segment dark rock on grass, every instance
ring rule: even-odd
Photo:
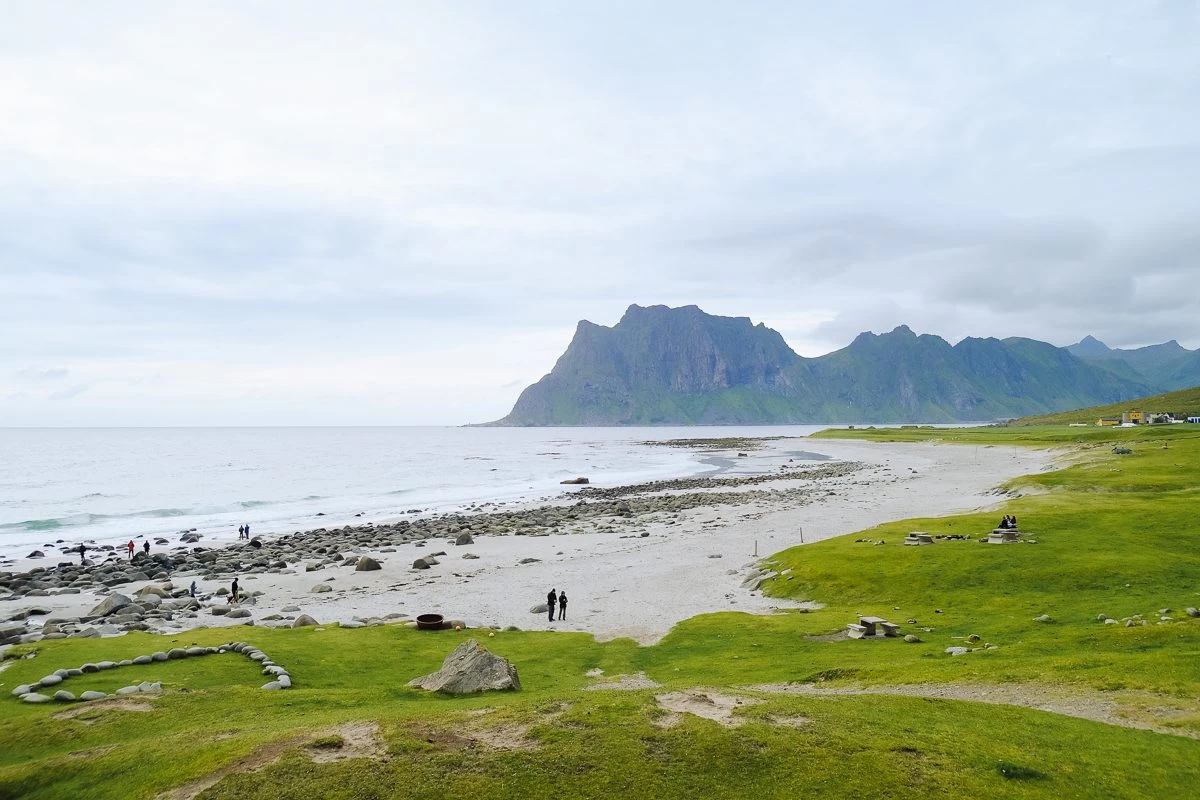
[[[315,626],[320,624],[312,617],[306,614],[302,614],[293,621],[291,628],[295,628]]]
[[[407,686],[456,695],[498,690],[519,690],[521,686],[516,667],[506,659],[492,654],[473,639],[460,644],[446,659],[438,671],[410,681]]]

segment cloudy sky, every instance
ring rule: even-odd
[[[775,326],[803,356],[837,350],[862,330],[885,331],[900,323],[948,338],[1023,335],[1065,345],[1091,333],[1115,347],[1171,340],[1200,347],[1200,4],[1193,2],[962,3],[570,2],[82,2],[0,1],[0,425],[455,424],[501,417],[524,386],[548,372],[581,318],[613,325],[630,303],[690,305]]]

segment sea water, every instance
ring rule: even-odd
[[[649,440],[743,436],[803,436],[827,426],[784,426],[776,427],[538,428],[477,428],[437,427],[0,429],[0,557],[59,541],[115,543],[139,537],[169,536],[193,529],[211,539],[236,539],[238,525],[249,524],[254,535],[372,522],[466,509],[473,504],[492,501],[511,505],[553,498],[573,488],[559,485],[564,478],[587,477],[593,485],[609,486],[701,474],[715,469],[696,450],[643,444]]]

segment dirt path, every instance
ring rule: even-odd
[[[1023,707],[1120,726],[1191,738],[1200,739],[1200,730],[1170,724],[1200,720],[1200,704],[1180,698],[1146,692],[1116,692],[1086,691],[1034,684],[923,684],[859,687],[826,687],[809,684],[764,684],[738,687],[747,691],[815,696],[839,696],[877,694],[959,700]]]

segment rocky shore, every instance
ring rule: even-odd
[[[461,547],[487,536],[546,536],[592,530],[614,530],[618,522],[627,530],[641,519],[673,516],[695,508],[769,502],[799,504],[818,490],[822,482],[845,477],[865,468],[856,461],[806,467],[784,464],[779,473],[738,476],[685,478],[606,488],[590,486],[562,496],[557,503],[532,508],[445,515],[381,524],[324,528],[210,548],[202,545],[197,534],[183,531],[178,545],[166,552],[146,553],[138,549],[130,560],[119,547],[101,546],[89,550],[101,558],[66,561],[21,572],[0,572],[0,602],[78,594],[111,595],[86,614],[71,618],[51,617],[52,609],[34,604],[9,613],[0,612],[0,644],[25,643],[51,638],[109,635],[133,630],[152,631],[176,619],[195,619],[202,610],[231,619],[252,617],[246,606],[231,607],[224,602],[227,590],[191,597],[189,580],[224,581],[240,576],[313,572],[333,567],[349,567],[359,571],[379,570],[380,563],[363,552],[387,554],[408,543],[420,547],[435,542]],[[445,550],[413,559],[411,570],[426,570],[438,564]],[[157,582],[140,589],[132,600],[114,589],[143,582]],[[766,491],[749,488],[782,481],[788,487]],[[254,604],[262,592],[246,592],[243,603]],[[79,547],[60,542],[66,555]],[[635,534],[649,535],[634,525]],[[324,591],[319,583],[313,593]]]
[[[16,569],[0,572],[0,646],[49,638],[107,636],[135,630],[170,633],[193,627],[247,624],[277,626],[336,621],[346,626],[381,624],[435,611],[472,625],[549,627],[653,641],[677,621],[705,611],[729,609],[766,613],[775,603],[742,584],[758,567],[754,555],[761,541],[763,556],[793,544],[858,530],[896,517],[926,515],[995,501],[988,493],[1001,480],[1038,469],[1047,456],[997,449],[976,456],[964,448],[822,442],[838,460],[805,464],[790,459],[784,443],[770,442],[745,458],[727,454],[739,473],[609,487],[592,485],[569,491],[552,503],[526,508],[505,508],[503,503],[482,503],[463,513],[295,532],[211,547],[191,531],[147,555],[139,550],[130,561],[120,548],[94,547],[82,563],[69,542],[56,542],[64,555],[20,560]],[[572,621],[552,625],[529,611],[551,586],[571,588]],[[229,603],[230,582],[241,581],[241,603]]]

